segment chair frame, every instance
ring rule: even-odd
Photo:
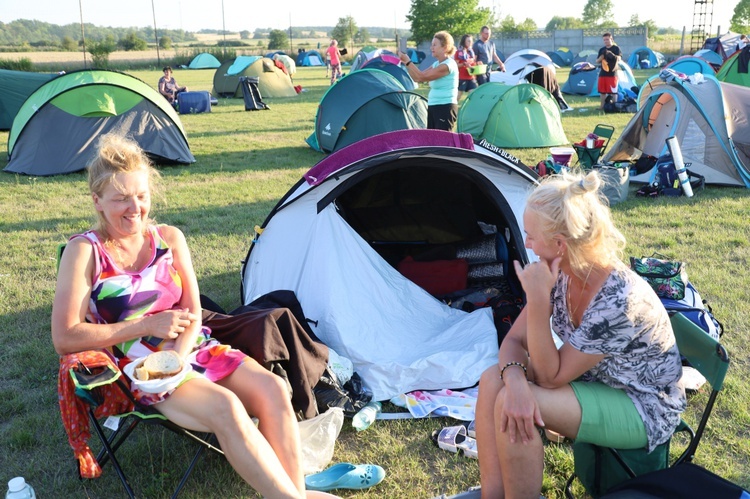
[[[89,420],[102,445],[96,459],[101,469],[110,460],[128,496],[132,499],[136,497],[134,492],[116,456],[116,452],[129,436],[141,422],[158,424],[172,431],[177,434],[188,438],[199,444],[198,448],[171,497],[176,498],[186,483],[195,466],[206,449],[223,456],[223,451],[214,445],[215,437],[212,433],[197,434],[174,423],[153,409],[139,404],[130,391],[122,377],[118,377],[114,382],[118,387],[134,405],[134,411],[117,417],[123,418],[117,428],[108,437],[94,413],[94,408],[87,402]],[[87,374],[91,374],[87,367],[81,364],[78,367],[83,369]]]
[[[673,327],[678,348],[683,357],[706,378],[712,389],[704,408],[696,430],[692,429],[688,423],[681,419],[675,433],[684,432],[688,434],[689,443],[677,459],[667,467],[673,467],[682,463],[688,463],[692,462],[710,417],[718,395],[722,388],[725,376],[728,369],[730,360],[726,349],[716,340],[712,338],[682,314],[678,312],[671,315],[670,319]],[[621,454],[617,449],[592,445],[597,452],[609,452],[631,479],[637,476],[630,466],[626,463]],[[566,482],[565,494],[568,499],[575,499],[572,490],[572,485],[577,476],[574,472]],[[600,480],[598,468],[596,472],[596,481]]]

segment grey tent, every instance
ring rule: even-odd
[[[750,187],[750,128],[747,124],[750,113],[750,88],[721,82],[709,75],[704,75],[705,82],[694,84],[675,78],[667,82],[655,75],[644,84],[638,96],[639,108],[617,141],[603,158],[604,162],[629,161],[636,160],[643,154],[658,157],[667,153],[666,139],[673,136],[678,140],[685,163],[691,163],[689,170],[704,176],[707,184]],[[635,181],[650,182],[653,175],[653,171],[630,178]]]
[[[159,93],[146,83],[132,76],[114,71],[84,70],[60,76],[39,87],[25,102],[19,111],[9,135],[8,144],[9,163],[3,171],[42,176],[74,172],[84,169],[94,153],[96,138],[105,133],[115,132],[127,135],[137,142],[146,153],[158,163],[195,163],[177,113]]]

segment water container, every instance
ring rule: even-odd
[[[369,403],[353,416],[352,426],[358,431],[366,430],[375,420],[382,407],[381,403],[373,401]]]
[[[35,493],[32,487],[26,483],[24,477],[15,477],[8,482],[8,490],[5,497],[7,499],[36,499]]]

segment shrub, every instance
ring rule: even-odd
[[[0,59],[0,69],[12,70],[21,71],[33,71],[33,65],[32,61],[28,58],[22,58],[18,60],[4,59]]]

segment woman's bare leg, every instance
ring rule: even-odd
[[[498,365],[494,365],[486,370],[482,375],[480,380],[478,398],[475,411],[475,424],[477,436],[477,447],[480,471],[481,490],[483,499],[489,499],[504,498],[504,493],[502,478],[502,472],[497,447],[495,441],[495,435],[499,428],[496,427],[494,411],[496,400],[503,384],[499,377]]]
[[[282,465],[300,493],[304,494],[305,488],[300,459],[301,447],[298,422],[294,413],[289,392],[283,379],[262,367],[252,359],[248,358],[233,374],[219,383],[234,392],[245,406],[248,413],[258,418],[260,431],[273,449]]]
[[[173,422],[186,428],[198,431],[209,431],[215,434],[228,461],[242,478],[266,498],[299,498],[304,496],[282,465],[274,450],[253,423],[240,399],[230,391],[223,387],[203,379],[194,379],[183,384],[165,401],[154,406]]]

